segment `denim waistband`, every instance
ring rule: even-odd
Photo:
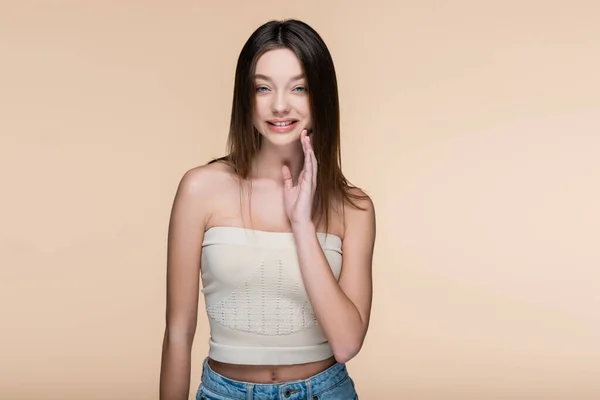
[[[267,398],[268,399],[293,399],[297,398],[294,394],[303,394],[303,398],[312,399],[318,397],[322,393],[338,385],[349,377],[345,364],[336,363],[325,370],[313,376],[306,379],[270,384],[257,383],[238,381],[225,377],[212,370],[208,362],[208,357],[203,360],[202,379],[201,385],[208,390],[226,398],[250,400]]]

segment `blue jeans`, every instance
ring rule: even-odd
[[[196,395],[196,400],[358,400],[353,381],[349,375],[344,364],[337,363],[325,370],[307,379],[271,384],[264,384],[236,381],[220,375],[211,369],[207,357],[203,363],[201,382]]]

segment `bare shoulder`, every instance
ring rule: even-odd
[[[178,191],[187,196],[198,197],[202,197],[204,202],[209,202],[215,193],[219,193],[232,185],[235,181],[235,177],[231,168],[222,162],[214,162],[214,163],[197,166],[186,171],[183,175],[179,183]]]
[[[368,328],[370,318],[373,288],[372,281],[372,272],[376,230],[374,205],[371,197],[359,188],[352,187],[344,204],[344,235],[342,246],[343,267],[339,282],[341,288],[357,307],[364,325],[364,333]]]
[[[349,191],[350,199],[345,201],[344,208],[344,222],[346,233],[348,233],[348,230],[357,228],[364,229],[375,230],[375,207],[373,201],[369,195],[359,187],[352,187]]]
[[[231,168],[224,163],[220,162],[213,163],[207,164],[194,167],[186,171],[180,179],[175,198],[173,207],[178,208],[185,209],[187,214],[192,214],[196,217],[201,217],[204,223],[210,217],[211,211],[214,207],[216,194],[225,192],[235,184],[235,177]]]
[[[365,208],[374,209],[373,201],[369,195],[362,189],[358,187],[351,187],[348,191],[352,198],[353,202],[361,208]]]
[[[185,191],[197,194],[206,195],[229,184],[235,179],[231,168],[222,162],[214,162],[214,163],[197,166],[186,171],[183,175],[180,181],[180,188]]]
[[[186,171],[180,179],[172,207],[168,232],[167,271],[167,324],[168,333],[171,338],[182,338],[188,343],[192,342],[196,326],[200,270],[203,240],[207,221],[212,213],[215,201],[215,193],[219,193],[222,187],[226,186],[231,179],[227,167],[218,162],[192,168]]]

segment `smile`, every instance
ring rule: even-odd
[[[289,120],[291,121],[279,122],[274,122],[268,121],[268,123],[274,126],[277,126],[282,127],[292,125],[292,124],[298,122],[295,120]]]
[[[268,131],[279,134],[286,133],[294,132],[296,130],[296,126],[299,122],[298,120],[288,119],[281,121],[267,121],[267,127]]]

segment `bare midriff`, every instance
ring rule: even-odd
[[[270,384],[305,379],[309,378],[325,370],[335,364],[335,358],[331,357],[324,360],[305,364],[287,365],[243,365],[224,363],[209,359],[208,362],[211,369],[218,374],[230,379],[238,381],[265,384]]]

